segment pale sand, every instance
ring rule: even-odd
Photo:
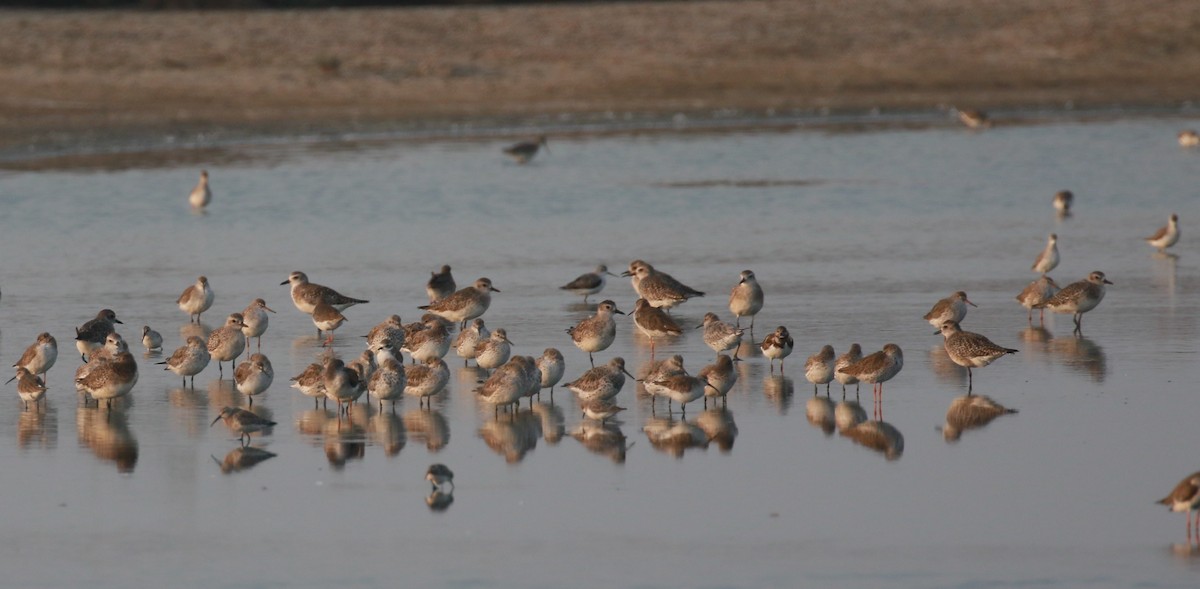
[[[261,129],[331,129],[489,118],[520,120],[561,113],[702,112],[728,108],[746,112],[829,108],[835,110],[973,108],[1178,106],[1197,97],[1200,66],[1200,1],[1012,0],[998,1],[933,0],[764,0],[739,2],[610,3],[492,7],[279,12],[0,12],[0,150],[20,150],[44,143],[61,144],[88,137],[197,132],[210,128]]]

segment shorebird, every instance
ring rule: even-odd
[[[545,136],[538,136],[534,141],[522,141],[511,145],[503,149],[504,153],[515,160],[519,164],[529,163],[543,146],[549,154],[548,144]]]
[[[1051,233],[1045,248],[1036,258],[1031,268],[1033,272],[1044,275],[1055,268],[1059,263],[1059,254],[1057,246],[1057,234]]]
[[[678,374],[654,382],[660,389],[662,395],[668,398],[668,411],[672,400],[680,405],[682,410],[686,415],[686,404],[704,396],[706,389],[711,387],[704,376],[692,376],[685,374]]]
[[[935,334],[940,333],[944,338],[944,348],[951,359],[954,363],[967,368],[969,379],[968,394],[973,387],[972,367],[985,367],[1002,356],[1018,352],[1020,350],[1001,347],[982,335],[974,332],[963,331],[958,323],[954,321],[945,321]]]
[[[848,351],[837,358],[834,365],[834,378],[842,385],[843,391],[843,399],[845,398],[846,386],[852,384],[856,385],[856,395],[858,390],[859,382],[858,378],[850,374],[841,372],[841,369],[856,363],[862,359],[862,352],[860,344],[854,342]]]
[[[257,298],[252,302],[242,311],[244,327],[242,331],[246,338],[257,338],[257,349],[261,351],[261,337],[268,328],[269,318],[268,313],[275,313],[275,311],[266,305],[265,300],[261,298]]]
[[[1065,217],[1071,214],[1070,210],[1073,203],[1073,193],[1068,190],[1060,190],[1055,195],[1052,202],[1055,209],[1060,217]]]
[[[835,431],[835,404],[827,397],[822,397],[815,395],[809,398],[806,403],[806,418],[809,423],[818,428],[828,437]]]
[[[210,424],[210,428],[219,421],[224,421],[225,425],[234,433],[238,434],[239,440],[245,448],[249,443],[251,433],[264,431],[277,424],[245,409],[226,406]]]
[[[455,350],[458,356],[464,358],[464,366],[469,366],[469,359],[475,359],[477,355],[476,349],[479,343],[486,340],[492,335],[481,318],[475,318],[467,328],[462,330],[454,340],[452,346]]]
[[[44,376],[56,362],[58,354],[56,339],[47,332],[40,333],[35,342],[27,347],[17,362],[13,364],[14,368],[24,368],[32,374]],[[9,383],[17,377],[8,381]]]
[[[436,489],[447,484],[453,489],[453,485],[454,473],[442,463],[431,464],[426,473],[425,479],[430,482],[433,488]]]
[[[379,364],[378,368],[368,382],[367,388],[370,395],[374,396],[379,404],[380,410],[382,410],[384,401],[391,401],[393,410],[396,402],[404,393],[407,382],[405,369],[398,361],[388,358]]]
[[[640,297],[645,299],[653,306],[669,309],[675,307],[691,298],[704,296],[704,292],[693,289],[681,283],[668,274],[656,271],[650,264],[640,260],[636,260],[630,264],[630,270],[626,271],[623,276],[635,276],[634,287]]]
[[[160,333],[152,329],[147,325],[143,326],[141,342],[148,352],[156,350],[161,350],[163,345],[163,339]]]
[[[347,320],[345,316],[333,306],[321,300],[314,308],[311,315],[311,319],[318,332],[318,339],[323,332],[327,332],[328,336],[322,343],[322,348],[332,344],[334,339],[334,331],[343,324]]]
[[[963,291],[958,291],[938,301],[923,318],[936,328],[946,321],[962,322],[967,313],[967,305],[977,306],[967,298],[967,294]]]
[[[666,359],[649,364],[643,377],[637,380],[643,385],[645,392],[652,396],[652,413],[655,407],[654,402],[656,397],[664,395],[665,390],[657,383],[673,376],[687,373],[683,366],[684,360],[681,355],[676,354]]]
[[[291,387],[296,389],[306,396],[314,398],[314,407],[318,405],[318,400],[327,398],[325,394],[323,375],[323,365],[316,363],[310,363],[302,373],[291,378]]]
[[[988,128],[992,126],[992,122],[989,120],[988,116],[984,111],[973,109],[956,109],[960,121],[969,128],[973,129]]]
[[[804,368],[806,380],[814,384],[814,396],[818,391],[818,387],[821,383],[826,385],[827,397],[829,393],[829,384],[834,378],[836,354],[832,345],[826,345],[817,353],[807,358]]]
[[[249,359],[238,365],[234,373],[234,379],[237,390],[248,397],[250,406],[253,406],[253,397],[265,391],[272,384],[274,375],[273,367],[269,359],[264,354],[257,353],[250,355]]]
[[[376,352],[380,353],[386,358],[396,359],[395,356],[386,350],[373,350],[369,348],[363,351],[358,358],[352,360],[346,363],[346,367],[354,371],[358,374],[360,383],[365,387],[377,368],[376,356]]]
[[[88,358],[87,363],[80,365],[75,372],[76,390],[83,392],[87,392],[79,382],[84,378],[94,369],[111,361],[120,353],[128,351],[128,345],[120,334],[114,332],[105,337],[104,345],[91,354]]]
[[[985,395],[964,395],[954,399],[947,411],[945,424],[941,431],[946,442],[958,441],[964,431],[983,427],[1001,415],[1017,413],[1015,409],[1007,408]]]
[[[651,341],[651,359],[654,355],[655,338],[681,335],[682,331],[679,325],[662,309],[652,306],[644,299],[639,298],[635,303],[634,311],[632,315],[634,324]]]
[[[1167,506],[1170,511],[1177,512],[1184,512],[1187,523],[1187,528],[1189,543],[1192,537],[1192,524],[1191,511],[1197,511],[1196,520],[1197,534],[1200,535],[1200,471],[1188,476],[1178,483],[1171,493],[1156,502]]]
[[[901,348],[893,343],[888,343],[881,351],[876,352],[849,366],[843,368],[838,371],[856,377],[861,381],[873,384],[873,393],[875,401],[875,413],[877,418],[882,418],[881,404],[883,383],[889,380],[899,373],[903,367],[903,354]]]
[[[783,361],[792,351],[794,347],[794,342],[785,326],[778,326],[775,331],[764,339],[760,345],[763,355],[767,357],[770,361],[771,372],[773,373],[773,364],[774,360],[779,359],[781,363],[781,375],[783,371]]]
[[[357,372],[348,368],[342,360],[334,357],[329,357],[323,361],[322,376],[326,396],[338,404],[339,416],[344,412],[348,413],[349,405],[363,394],[365,383],[361,382]],[[344,409],[343,404],[347,405]]]
[[[431,318],[423,321],[424,329],[419,330],[406,334],[406,339],[402,351],[408,352],[414,363],[420,363],[430,358],[443,358],[449,350],[451,341],[446,326],[440,319]]]
[[[244,325],[242,316],[239,312],[228,315],[225,325],[211,332],[207,341],[207,348],[211,358],[218,361],[219,374],[223,377],[223,369],[220,363],[235,360],[245,349],[246,339],[242,332]]]
[[[1038,307],[1040,305],[1051,299],[1060,288],[1049,275],[1043,275],[1026,286],[1024,290],[1016,296],[1016,300],[1024,307],[1028,309],[1028,322],[1032,323],[1032,309],[1039,308],[1041,320],[1044,322],[1044,307]]]
[[[580,401],[587,401],[599,399],[610,399],[615,397],[623,387],[626,376],[633,377],[625,368],[625,361],[620,357],[615,357],[606,364],[598,367],[591,368],[574,381],[562,385],[576,394]]]
[[[580,403],[580,408],[584,417],[591,420],[598,421],[602,424],[606,423],[607,419],[613,418],[620,412],[626,408],[618,406],[613,398],[604,400],[594,400]]]
[[[211,203],[212,193],[209,185],[208,172],[202,169],[198,182],[189,195],[188,200],[190,205],[194,211],[199,212],[204,210],[207,205]]]
[[[612,314],[624,314],[612,300],[605,300],[598,305],[596,314],[582,320],[576,325],[566,330],[576,347],[588,353],[590,362],[594,368],[593,352],[606,350],[613,343],[616,333],[616,324]]]
[[[367,347],[371,349],[378,349],[382,347],[398,350],[404,348],[406,335],[404,329],[404,325],[399,315],[394,314],[372,328],[365,337]]]
[[[585,305],[590,295],[597,294],[603,290],[606,284],[606,276],[617,276],[609,272],[606,265],[602,264],[597,266],[593,272],[583,274],[559,288],[573,293],[577,295],[583,295]]]
[[[1049,309],[1058,313],[1073,313],[1073,319],[1076,333],[1081,333],[1082,315],[1096,307],[1103,299],[1105,295],[1105,285],[1112,285],[1111,281],[1107,280],[1104,273],[1099,271],[1094,271],[1084,280],[1072,283],[1055,294],[1043,303],[1035,304],[1032,308],[1043,309]]]
[[[1179,145],[1182,147],[1193,147],[1200,146],[1200,135],[1194,129],[1189,129],[1179,132],[1177,137]]]
[[[188,377],[192,377],[192,385],[194,389],[194,376],[200,372],[209,364],[211,357],[205,341],[198,336],[190,336],[186,341],[185,345],[175,350],[169,359],[156,364],[167,366],[163,370],[169,370],[183,378],[183,386],[186,386]]]
[[[536,365],[540,372],[540,378],[539,389],[550,388],[551,398],[553,398],[553,387],[561,381],[565,371],[565,359],[561,352],[555,348],[551,347],[545,349],[542,356],[536,360]]]
[[[328,287],[310,282],[305,272],[293,271],[286,280],[279,284],[283,285],[290,284],[290,292],[293,302],[297,309],[306,314],[311,314],[319,302],[325,302],[339,311],[342,311],[351,306],[366,303],[370,301],[357,299],[345,296]]]
[[[722,351],[734,350],[732,361],[738,361],[737,352],[744,334],[744,330],[722,321],[718,317],[715,313],[709,312],[704,315],[702,323],[696,329],[703,329],[703,342],[715,352],[719,356]]]
[[[443,265],[439,272],[431,272],[431,276],[425,287],[429,300],[431,304],[449,296],[456,291],[456,284],[451,272],[451,267],[448,265]]]
[[[405,394],[419,398],[419,404],[429,402],[429,397],[438,394],[446,385],[450,376],[448,367],[444,361],[439,357],[434,356],[426,359],[422,364],[405,367],[406,379]]]
[[[28,409],[28,402],[35,402],[35,409],[38,408],[40,401],[44,396],[47,389],[43,380],[27,369],[23,366],[18,366],[14,377],[17,381],[17,391],[25,409]]]
[[[489,371],[498,368],[508,362],[511,354],[512,343],[507,337],[505,328],[498,328],[492,332],[488,338],[479,342],[475,349],[475,358],[478,366]]]
[[[763,291],[756,279],[754,272],[748,269],[741,272],[738,284],[734,286],[731,292],[729,302],[729,308],[736,318],[735,326],[740,327],[740,319],[744,316],[749,316],[751,320],[750,329],[753,333],[754,319],[756,314],[762,309],[764,301]]]
[[[81,355],[81,360],[87,362],[87,355],[103,346],[107,335],[114,332],[114,324],[123,324],[111,309],[103,309],[95,317],[76,329],[76,346]]]
[[[120,350],[111,359],[100,362],[92,368],[81,378],[77,379],[77,385],[99,402],[102,399],[106,401],[107,407],[111,408],[113,399],[126,395],[136,384],[138,380],[138,370],[136,362],[122,340]]]
[[[441,317],[451,322],[460,324],[460,329],[465,329],[467,321],[479,317],[484,314],[490,305],[492,292],[502,292],[493,287],[491,279],[485,277],[477,279],[472,286],[461,289],[445,298],[419,308]]]
[[[714,364],[707,365],[699,371],[698,376],[704,378],[710,386],[704,391],[706,409],[708,397],[713,397],[715,407],[715,398],[719,397],[724,405],[726,396],[738,379],[738,375],[732,360],[728,355],[720,354]]]
[[[509,406],[517,403],[531,387],[530,375],[536,371],[533,359],[527,356],[515,356],[499,367],[476,391],[479,398],[493,406],[497,415],[501,406]]]
[[[1178,242],[1180,235],[1178,224],[1178,214],[1172,214],[1168,220],[1168,224],[1158,229],[1152,236],[1145,238],[1146,242],[1157,249],[1160,252],[1165,252],[1166,249],[1174,245]]]
[[[178,298],[176,302],[180,309],[189,315],[189,322],[200,323],[200,315],[212,306],[215,296],[206,276],[199,276],[194,284],[187,287]]]

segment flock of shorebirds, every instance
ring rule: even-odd
[[[395,314],[369,330],[363,355],[346,363],[329,352],[291,379],[292,386],[317,403],[335,401],[341,414],[366,393],[382,406],[410,395],[422,403],[445,389],[451,375],[444,359],[452,347],[465,363],[472,360],[489,375],[476,390],[479,400],[494,407],[495,413],[559,385],[565,374],[564,355],[556,348],[547,348],[539,358],[514,354],[505,328],[489,329],[482,318],[498,290],[486,276],[459,290],[448,266],[443,266],[426,282],[428,301],[420,321],[406,324]],[[727,300],[733,323],[709,311],[697,327],[705,344],[716,353],[716,361],[691,375],[679,354],[654,362],[655,341],[682,336],[685,331],[669,310],[704,294],[642,260],[633,260],[621,275],[629,278],[637,297],[630,314],[634,325],[650,342],[652,364],[640,379],[627,372],[624,359],[617,356],[597,366],[593,354],[607,350],[616,339],[617,315],[626,315],[612,299],[600,302],[592,314],[566,330],[573,344],[588,355],[591,368],[563,386],[575,393],[582,417],[604,423],[625,409],[615,402],[628,377],[637,380],[654,399],[661,396],[684,412],[692,401],[722,401],[738,379],[734,364],[747,331],[740,323],[748,319],[751,335],[755,317],[764,306],[764,292],[752,270],[742,271]],[[252,401],[275,381],[271,362],[260,349],[273,310],[259,297],[204,338],[193,335],[160,364],[187,383],[216,360],[220,376],[228,361],[237,390]],[[99,404],[127,395],[138,382],[138,365],[114,325],[122,323],[112,309],[105,309],[76,329],[75,343],[84,363],[75,371],[76,388]],[[983,423],[1010,410],[984,396],[971,397],[973,371],[1016,351],[961,327],[972,301],[960,290],[934,304],[924,318],[943,336],[946,355],[968,372],[968,398],[950,409]],[[841,356],[828,344],[806,359],[802,371],[817,393],[820,385],[841,384],[844,398],[847,385],[873,384],[876,422],[882,422],[882,385],[897,375],[904,366],[903,351],[893,342],[866,356],[856,342]],[[1033,310],[1072,314],[1076,334],[1082,331],[1082,315],[1098,307],[1110,282],[1100,270],[1062,288],[1048,275],[1060,262],[1057,235],[1052,234],[1030,269],[1039,275],[1016,298],[1032,323]],[[294,271],[284,280],[296,309],[310,316],[323,347],[331,343],[348,307],[369,302],[310,281],[304,272]],[[56,363],[58,352],[55,337],[42,332],[15,364],[18,394],[27,408],[32,401],[36,409],[46,393],[44,376]],[[223,421],[246,448],[251,436],[276,424],[246,409],[225,406],[212,423]],[[204,275],[184,290],[175,303],[195,323],[215,303],[214,291]],[[756,344],[774,372],[777,359],[781,375],[795,344],[786,326],[781,325]],[[604,289],[611,272],[603,264],[560,287],[587,300]],[[1200,475],[1187,478],[1162,502],[1176,511],[1200,510]],[[1171,214],[1166,225],[1144,240],[1161,252],[1179,242],[1178,215]],[[547,142],[543,137],[504,150],[521,164],[529,161]],[[199,211],[213,200],[206,170],[188,200]],[[437,488],[452,483],[453,475],[444,465],[434,464],[425,477]],[[163,337],[148,326],[142,326],[142,344],[149,352],[163,348]],[[1071,215],[1072,192],[1060,191],[1051,202],[1061,217]],[[959,111],[968,126],[986,126],[986,116],[974,111]],[[1200,138],[1180,133],[1182,146]],[[256,337],[259,352],[250,353],[249,341]],[[413,364],[404,365],[404,352]]]

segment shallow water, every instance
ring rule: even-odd
[[[1190,220],[1200,218],[1195,186],[1200,154],[1176,147],[1175,132],[1197,121],[1139,119],[998,127],[979,134],[951,127],[830,133],[813,130],[551,138],[551,152],[522,167],[504,161],[498,140],[264,144],[216,154],[179,154],[178,164],[1,173],[0,358],[14,361],[41,330],[57,336],[61,351],[44,412],[23,411],[11,384],[0,408],[0,470],[6,473],[2,568],[13,586],[123,587],[151,582],[200,587],[335,586],[582,587],[738,587],[1195,586],[1200,547],[1188,545],[1182,517],[1152,503],[1194,470],[1199,287]],[[768,295],[753,338],[787,324],[798,345],[780,379],[748,344],[725,413],[689,406],[686,417],[650,407],[629,382],[618,399],[627,409],[618,428],[603,431],[580,420],[569,391],[498,420],[470,394],[479,375],[450,352],[451,384],[426,412],[407,399],[394,412],[360,408],[341,422],[286,385],[321,352],[311,321],[292,307],[282,281],[292,269],[371,303],[350,308],[334,347],[347,360],[358,355],[366,329],[392,313],[416,320],[429,271],[449,262],[460,285],[487,275],[501,291],[484,317],[491,328],[504,327],[522,355],[557,346],[567,356],[567,381],[583,373],[588,361],[562,330],[589,314],[578,298],[554,288],[601,262],[618,272],[637,257],[710,294],[675,310],[689,328],[708,310],[728,319],[727,294],[743,268],[753,268]],[[277,311],[262,344],[276,371],[275,383],[253,406],[280,424],[252,444],[276,455],[239,471],[236,441],[223,426],[207,427],[223,406],[247,404],[209,365],[191,391],[139,354],[140,383],[112,412],[80,406],[73,389],[72,329],[106,306],[115,309],[132,344],[145,323],[165,334],[167,353],[180,344],[187,320],[172,302],[198,274],[207,274],[218,298],[203,322],[210,328],[260,295]],[[883,418],[903,435],[903,447],[879,452],[809,423],[805,410],[819,407],[800,368],[826,342],[842,353],[852,341],[871,352],[892,341],[905,349],[905,369],[884,388]],[[1019,411],[947,444],[940,429],[951,400],[966,393],[966,374],[948,361],[923,315],[936,300],[962,288],[976,304],[963,326],[1021,352],[975,372],[975,390]],[[1115,284],[1075,338],[1069,316],[1047,317],[1045,331],[1029,328],[1013,298],[1035,276],[1028,268],[1050,232],[1058,232],[1063,262],[1052,274],[1063,285],[1102,269]],[[423,473],[432,461],[454,468],[457,489],[444,512],[429,509]],[[650,359],[646,341],[622,318],[616,343],[596,359],[620,355],[635,369]],[[1184,238],[1167,258],[1142,242],[1173,211],[1181,216]],[[191,215],[185,201],[199,167],[209,167],[216,197],[208,215]],[[713,359],[695,330],[656,351],[682,355],[693,372]],[[1076,192],[1076,215],[1056,220],[1049,199],[1062,187]],[[634,297],[626,279],[611,279],[603,295],[631,313]],[[646,429],[673,426],[694,436],[692,444],[654,443]]]

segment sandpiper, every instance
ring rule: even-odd
[[[684,358],[677,354],[663,360],[649,363],[643,376],[638,381],[643,385],[645,392],[652,396],[652,412],[655,408],[654,403],[656,397],[665,395],[665,388],[657,383],[664,381],[669,377],[687,373],[684,367]]]
[[[1060,288],[1049,275],[1043,275],[1026,286],[1021,293],[1016,296],[1016,300],[1024,307],[1028,309],[1028,322],[1032,323],[1032,309],[1039,308],[1041,320],[1044,322],[1044,307],[1038,307],[1051,299]]]
[[[1187,529],[1189,542],[1192,537],[1192,530],[1191,511],[1197,511],[1196,520],[1197,534],[1200,535],[1200,472],[1196,472],[1183,479],[1176,486],[1167,496],[1156,502],[1167,506],[1172,512],[1184,512],[1187,520]]]
[[[794,342],[785,326],[778,326],[774,332],[770,334],[761,342],[760,347],[764,356],[766,356],[770,361],[771,372],[773,373],[773,364],[774,360],[779,359],[781,363],[781,375],[783,371],[783,361],[792,351],[794,347]]]
[[[477,354],[476,349],[478,344],[488,339],[492,334],[481,318],[475,318],[467,328],[462,330],[454,340],[452,346],[455,350],[458,356],[464,358],[464,366],[468,366],[471,359],[475,359]]]
[[[704,396],[706,389],[710,387],[705,377],[682,374],[678,374],[653,383],[661,388],[661,395],[668,397],[668,409],[670,409],[670,402],[673,401],[680,404],[682,412],[686,413],[686,404]]]
[[[314,398],[315,406],[318,400],[327,398],[325,394],[323,375],[323,365],[316,363],[310,363],[302,373],[291,378],[291,387],[296,389],[306,396]]]
[[[17,366],[16,373],[14,377],[17,381],[17,391],[19,396],[23,403],[23,407],[27,410],[29,401],[35,402],[35,410],[39,405],[40,401],[44,396],[47,389],[42,378],[38,377],[23,366]]]
[[[613,398],[605,400],[594,400],[580,403],[580,408],[584,417],[591,420],[600,421],[602,425],[609,419],[613,418],[620,412],[626,408],[618,406]]]
[[[1189,129],[1178,132],[1177,138],[1178,142],[1181,147],[1193,147],[1200,146],[1200,134],[1198,134],[1196,130]]]
[[[729,308],[736,318],[735,326],[740,327],[740,318],[748,315],[751,319],[750,331],[753,331],[755,315],[762,309],[764,301],[763,291],[756,279],[754,272],[748,269],[741,272],[739,282],[731,291],[729,302]]]
[[[202,170],[197,184],[190,193],[188,199],[190,205],[195,212],[203,211],[211,201],[212,197],[207,170]]]
[[[87,355],[103,346],[107,335],[114,332],[114,323],[122,324],[111,309],[103,309],[95,317],[76,329],[76,346],[81,355],[81,360],[87,362]]]
[[[624,385],[626,376],[633,377],[625,368],[625,361],[620,357],[615,357],[607,364],[590,369],[574,381],[563,385],[576,394],[581,401],[588,401],[598,399],[610,399],[615,397],[620,391]]]
[[[318,339],[323,332],[327,332],[328,336],[322,343],[322,347],[327,346],[332,344],[334,339],[334,331],[347,321],[346,317],[338,310],[333,306],[321,300],[314,308],[311,315],[311,319],[318,332]]]
[[[118,354],[128,352],[128,345],[119,333],[114,332],[107,335],[103,346],[92,353],[88,358],[86,363],[79,366],[75,372],[76,390],[83,392],[87,391],[80,383],[92,370],[113,360]]]
[[[714,364],[707,365],[699,371],[698,376],[704,378],[710,386],[704,390],[706,409],[708,397],[713,397],[715,405],[715,399],[719,397],[724,405],[726,396],[738,379],[738,375],[732,360],[728,355],[720,354]]]
[[[200,315],[212,306],[215,296],[206,276],[199,276],[194,284],[187,287],[178,298],[176,302],[181,310],[189,315],[189,322],[200,323]]]
[[[451,340],[445,324],[435,318],[423,320],[424,329],[408,333],[402,350],[408,352],[414,362],[419,363],[431,358],[443,358],[449,350]]]
[[[475,347],[475,354],[477,365],[486,370],[493,370],[505,364],[510,359],[512,343],[507,337],[506,330],[502,328],[498,328],[491,333],[488,339],[480,341]]]
[[[536,365],[540,373],[539,389],[550,388],[551,398],[553,398],[553,387],[561,381],[565,371],[565,360],[563,354],[554,347],[544,349],[543,355],[536,360]]]
[[[156,363],[167,367],[163,370],[169,370],[183,378],[183,386],[187,384],[187,379],[191,377],[194,388],[194,376],[200,372],[209,364],[211,357],[205,341],[198,336],[189,336],[184,346],[175,350],[169,359]]]
[[[614,341],[616,333],[616,324],[613,313],[625,315],[612,300],[605,300],[599,304],[595,315],[584,319],[574,326],[566,329],[576,347],[588,353],[590,362],[594,368],[593,353],[607,349]]]
[[[691,298],[704,296],[704,292],[696,290],[681,283],[666,273],[658,272],[649,264],[643,261],[637,260],[631,264],[631,270],[624,274],[636,276],[637,280],[635,288],[641,298],[646,299],[652,306],[670,309],[686,301]]]
[[[653,359],[656,338],[681,335],[682,331],[679,325],[662,309],[652,306],[644,299],[639,298],[635,303],[634,311],[632,316],[635,326],[651,341],[651,356]]]
[[[330,288],[322,285],[310,283],[305,272],[293,271],[286,280],[280,283],[281,285],[290,284],[290,292],[293,302],[297,309],[306,314],[311,314],[319,302],[325,302],[339,311],[343,311],[350,306],[370,302],[345,296]]]
[[[514,356],[509,361],[498,367],[495,371],[476,391],[479,398],[492,405],[497,414],[501,406],[509,406],[517,403],[531,387],[530,375],[536,371],[533,359],[527,356]]]
[[[597,294],[602,291],[606,284],[606,276],[617,276],[609,272],[606,265],[602,264],[597,266],[593,272],[583,274],[559,288],[573,293],[577,295],[583,295],[585,304],[587,303],[587,299],[590,295]]]
[[[490,305],[492,292],[502,292],[494,287],[490,279],[485,277],[477,279],[472,286],[461,289],[447,297],[419,308],[441,317],[451,322],[460,324],[460,329],[465,329],[467,321],[479,317],[484,314]]]
[[[954,363],[967,368],[969,380],[968,393],[973,386],[972,367],[985,367],[1002,356],[1018,352],[1020,350],[1001,347],[982,335],[974,332],[963,331],[958,323],[954,321],[946,321],[935,334],[940,333],[944,338],[944,346],[947,353]]]
[[[732,361],[738,361],[737,352],[744,334],[744,330],[722,321],[715,313],[709,312],[704,315],[701,325],[697,326],[697,330],[703,328],[703,342],[719,356],[722,351],[734,350]]]
[[[349,405],[362,395],[365,385],[360,379],[357,372],[346,367],[343,361],[335,357],[327,357],[323,363],[322,376],[326,396],[338,404],[339,415],[344,412],[348,413]]]
[[[365,337],[367,348],[378,349],[382,346],[396,350],[400,350],[404,347],[406,335],[403,322],[399,315],[394,314],[372,328]]]
[[[444,485],[448,484],[453,488],[454,473],[446,466],[440,463],[435,463],[430,466],[426,472],[425,479],[430,482],[433,488],[436,489]]]
[[[450,375],[448,365],[439,357],[434,356],[428,358],[421,364],[405,367],[406,378],[405,395],[419,397],[419,403],[430,401],[429,397],[438,394],[446,386]]]
[[[234,373],[234,378],[237,390],[248,397],[250,406],[253,406],[253,397],[265,391],[272,384],[274,374],[272,364],[266,356],[260,353],[251,354],[249,359],[238,365]]]
[[[158,332],[152,329],[147,325],[143,326],[141,341],[147,352],[149,352],[162,349],[163,343],[162,335]]]
[[[249,443],[251,433],[264,431],[277,424],[245,409],[225,406],[210,424],[210,428],[219,421],[223,421],[232,432],[239,435],[239,441],[246,447]]]
[[[261,336],[267,331],[269,320],[267,313],[275,313],[274,310],[267,306],[264,299],[258,298],[253,301],[242,311],[244,327],[242,331],[246,338],[257,338],[257,349],[261,351]]]
[[[127,346],[122,346],[122,351],[117,353],[109,360],[102,362],[88,371],[86,375],[77,380],[77,385],[99,402],[102,399],[106,401],[107,407],[111,408],[113,399],[126,395],[136,384],[138,380],[138,370],[136,362],[132,355],[127,351]]]
[[[1055,268],[1059,263],[1059,254],[1057,246],[1057,234],[1050,233],[1047,244],[1043,251],[1037,256],[1031,268],[1033,272],[1044,275]]]
[[[40,333],[35,342],[26,348],[18,361],[12,365],[16,368],[23,367],[32,374],[45,376],[48,371],[56,362],[58,353],[56,339],[47,332]]]
[[[356,372],[358,375],[360,384],[365,388],[377,368],[376,353],[382,350],[373,350],[369,348],[361,353],[359,357],[346,363],[346,367]],[[391,353],[383,350],[385,357],[396,359]]]
[[[426,285],[426,291],[430,303],[434,303],[451,295],[456,291],[456,284],[451,272],[451,267],[448,265],[443,265],[438,272],[431,272],[431,276]]]
[[[946,321],[952,321],[961,322],[967,314],[967,305],[977,306],[967,298],[967,294],[963,291],[958,291],[938,301],[923,318],[936,328]]]
[[[515,160],[518,164],[524,164],[529,162],[538,152],[543,146],[549,154],[548,144],[545,136],[539,136],[534,140],[521,141],[506,147],[503,150],[504,153]]]
[[[1015,409],[1007,408],[985,395],[966,395],[955,398],[946,412],[946,422],[942,430],[943,437],[948,442],[958,441],[964,431],[983,427],[1001,415],[1017,413]]]
[[[382,411],[384,401],[391,401],[393,410],[397,399],[403,395],[407,381],[405,368],[397,361],[389,358],[383,361],[371,377],[367,386],[369,394],[374,396],[379,404]]]
[[[829,394],[829,384],[834,377],[836,354],[832,345],[826,345],[817,353],[807,358],[804,368],[806,380],[814,384],[814,394],[817,394],[819,384],[825,384],[827,395]]]
[[[1158,229],[1152,236],[1145,238],[1146,242],[1157,249],[1160,252],[1165,252],[1166,249],[1174,245],[1178,242],[1180,235],[1178,224],[1178,214],[1172,214],[1168,220],[1168,224]]]
[[[1105,295],[1105,285],[1112,285],[1111,281],[1107,280],[1104,273],[1099,271],[1093,271],[1086,279],[1068,285],[1043,303],[1035,304],[1032,308],[1043,309],[1047,308],[1058,313],[1073,313],[1073,319],[1076,333],[1081,333],[1081,323],[1083,314],[1095,308],[1103,299]]]
[[[244,325],[242,316],[239,312],[228,315],[225,325],[211,332],[207,341],[207,348],[211,358],[218,361],[219,374],[223,377],[223,369],[220,363],[235,360],[245,349],[246,338],[242,332]]]
[[[1055,209],[1060,217],[1065,217],[1071,214],[1071,207],[1073,203],[1073,193],[1069,190],[1060,190],[1055,195],[1052,202]]]
[[[837,358],[834,365],[834,378],[842,385],[843,391],[843,399],[845,398],[846,386],[852,384],[856,385],[856,395],[859,384],[859,379],[853,375],[841,372],[841,369],[856,363],[862,359],[862,350],[859,343],[853,343],[848,351]]]

